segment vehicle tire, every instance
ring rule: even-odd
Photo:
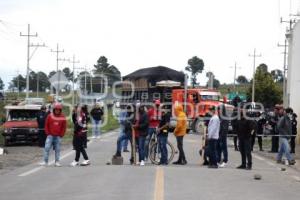
[[[197,119],[195,119],[192,125],[192,128],[193,132],[197,134],[201,134],[203,124],[201,119],[199,118]]]
[[[149,160],[150,159],[153,164],[158,165],[160,161],[161,157],[160,151],[158,147],[158,143],[156,142],[154,143],[150,146]],[[175,149],[173,145],[168,141],[167,143],[168,157],[168,163],[171,163],[174,157],[175,153]]]

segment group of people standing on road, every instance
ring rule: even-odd
[[[137,148],[139,157],[138,162],[139,165],[144,166],[147,161],[149,157],[149,145],[152,138],[155,133],[158,139],[159,151],[161,152],[160,165],[168,165],[168,153],[167,146],[169,130],[169,126],[171,115],[170,109],[163,105],[162,106],[159,99],[154,100],[152,105],[146,106],[137,104],[135,105],[124,105],[120,108],[122,109],[119,120],[121,128],[120,129],[120,135],[117,141],[117,150],[114,157],[121,157],[122,147],[124,141],[130,141],[131,146],[131,150],[134,148]],[[172,163],[178,165],[183,165],[187,164],[183,147],[183,138],[186,133],[186,116],[181,105],[178,105],[175,109],[175,114],[177,117],[177,124],[174,133],[176,137],[177,141],[177,145],[179,153],[178,161]],[[134,156],[132,150],[131,152],[130,164],[134,164]],[[132,145],[136,144],[136,146]]]
[[[41,110],[37,116],[37,120],[39,128],[39,146],[44,147],[44,156],[43,161],[39,164],[46,167],[49,163],[49,154],[52,147],[55,152],[55,161],[54,165],[60,168],[60,150],[62,137],[65,135],[67,127],[67,121],[62,111],[62,105],[58,103],[54,103],[52,111],[49,107],[49,111],[45,106],[41,106]],[[92,138],[100,138],[100,126],[102,119],[103,111],[98,103],[92,109],[89,115],[87,105],[79,106],[75,106],[73,110],[72,116],[73,128],[73,148],[75,151],[75,157],[74,161],[69,165],[74,167],[79,165],[80,154],[81,156],[81,153],[84,159],[80,165],[85,166],[90,165],[90,161],[86,151],[88,139],[87,140],[88,130],[88,124],[90,120],[90,114],[92,117],[92,124],[93,122],[92,130],[93,134]]]

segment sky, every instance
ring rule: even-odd
[[[284,35],[287,24],[280,24],[280,16],[288,21],[290,12],[294,14],[300,11],[300,0],[175,0],[56,0],[0,0],[0,76],[7,86],[9,81],[19,73],[26,75],[27,37],[20,37],[20,32],[27,35],[27,24],[31,24],[31,34],[38,33],[38,37],[31,37],[31,44],[45,43],[47,47],[39,47],[30,60],[30,68],[35,71],[42,71],[48,74],[51,70],[56,70],[56,55],[50,51],[55,50],[57,43],[64,52],[60,54],[60,58],[72,58],[73,54],[80,63],[75,65],[79,68],[87,67],[90,71],[101,55],[108,58],[109,63],[118,67],[123,76],[141,68],[150,67],[161,65],[181,71],[187,66],[187,60],[196,55],[204,61],[204,71],[198,77],[200,84],[205,86],[207,79],[205,75],[207,71],[212,71],[221,83],[232,83],[234,78],[234,66],[237,62],[237,75],[244,75],[250,79],[253,73],[253,58],[249,56],[256,48],[258,53],[263,55],[257,59],[256,65],[263,63],[267,64],[270,70],[283,68],[283,48],[277,47],[278,43],[284,44]],[[59,62],[59,68],[72,67],[70,62]]]

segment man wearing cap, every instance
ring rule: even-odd
[[[145,144],[145,157],[146,161],[148,159],[149,145],[151,139],[153,134],[155,133],[158,127],[160,120],[161,116],[160,107],[160,101],[161,100],[157,99],[153,101],[153,105],[149,108],[147,113],[149,121],[148,135],[147,136]]]

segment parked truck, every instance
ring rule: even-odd
[[[43,103],[36,99],[32,100],[33,99],[28,99],[23,102],[16,104],[9,105],[5,106],[6,114],[6,119],[3,125],[4,130],[3,130],[2,134],[4,137],[4,145],[6,146],[12,143],[20,142],[24,143],[32,143],[38,141],[38,126],[36,118],[37,114],[40,110]]]

